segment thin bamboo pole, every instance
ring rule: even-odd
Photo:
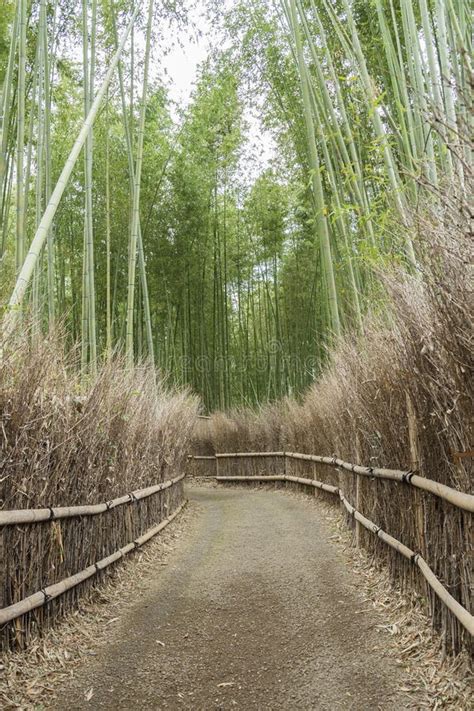
[[[25,178],[24,171],[25,119],[26,77],[26,36],[27,14],[27,0],[19,0],[19,10],[20,14],[19,33],[18,74],[17,123],[17,151],[16,174],[16,270],[19,275],[24,260],[26,219],[25,212]]]
[[[13,84],[13,78],[18,37],[21,7],[19,2],[17,3],[15,12],[8,60],[0,102],[0,194],[1,198],[0,213],[0,218],[2,218],[10,200],[5,201],[4,196],[9,193],[5,188],[5,182],[8,177],[7,164],[7,152],[9,140],[9,134],[11,103]]]
[[[109,137],[109,115],[108,111],[109,105],[109,97],[107,92],[106,103],[106,157],[105,180],[106,220],[106,353],[107,361],[110,361],[112,356],[112,328],[111,295],[111,233],[110,210],[110,160]]]
[[[186,475],[182,474],[175,478],[147,488],[135,491],[107,502],[97,504],[65,507],[53,507],[37,509],[25,509],[5,511],[0,511],[0,526],[5,526],[36,523],[44,521],[55,520],[85,516],[93,516],[104,513],[120,506],[145,499],[159,492],[167,489],[175,485],[184,479]]]
[[[127,309],[126,334],[126,356],[128,367],[133,367],[134,361],[134,306],[137,248],[140,216],[139,214],[140,204],[141,177],[143,158],[143,151],[146,111],[151,42],[151,35],[154,0],[149,0],[148,13],[142,93],[137,144],[137,155],[135,167],[133,201],[131,227],[129,245],[128,282]]]
[[[43,72],[44,124],[43,122],[44,134],[43,144],[44,148],[44,169],[45,191],[45,203],[47,204],[51,196],[51,146],[50,142],[51,136],[50,120],[51,114],[51,88],[50,84],[51,76],[51,67],[49,59],[48,33],[47,22],[47,0],[42,0],[42,20],[40,29],[42,46]],[[54,331],[55,323],[55,255],[52,226],[49,228],[47,238],[47,283],[49,328]]]

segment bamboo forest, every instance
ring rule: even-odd
[[[463,0],[0,0],[0,418],[2,425],[0,479],[0,638],[7,671],[4,684],[0,673],[0,705],[5,708],[312,709],[469,708],[468,668],[472,669],[472,525],[473,499],[472,278],[473,97],[472,6]],[[199,660],[186,650],[175,668],[169,645],[185,650],[190,622],[175,583],[163,583],[177,609],[152,632],[138,611],[138,626],[171,670],[149,698],[134,685],[108,700],[101,674],[125,678],[127,619],[107,662],[81,662],[77,680],[53,682],[59,696],[45,705],[45,678],[32,661],[36,635],[72,634],[70,623],[54,622],[95,589],[91,577],[165,527],[187,502],[189,507],[167,535],[180,550],[201,524],[205,542],[216,536],[223,556],[195,575],[186,573],[196,617],[211,640]],[[254,633],[259,615],[249,600],[272,600],[301,583],[303,599],[333,604],[347,595],[344,581],[362,575],[377,588],[372,622],[361,615],[361,652],[353,615],[339,620],[352,641],[343,653],[329,641],[326,673],[315,641],[333,639],[315,612],[282,613],[280,636],[300,628],[311,690],[282,662],[283,648],[300,655],[292,641],[272,642],[276,622],[265,602],[261,612],[262,655]],[[215,621],[200,596],[212,579],[222,595],[227,566],[238,572],[230,608],[217,606]],[[329,680],[328,675],[354,664],[373,669],[363,684]],[[358,563],[340,561],[333,525],[365,559]],[[236,630],[245,618],[249,625],[247,642],[234,632],[236,656],[212,627]],[[280,568],[267,520],[286,535]],[[152,576],[139,553],[124,575]],[[387,656],[374,662],[373,644],[388,631]],[[75,659],[87,642],[60,638]],[[288,492],[269,492],[267,478]],[[414,672],[413,648],[424,663]],[[250,658],[258,665],[245,684]],[[98,682],[86,681],[93,663]],[[52,663],[45,651],[37,667]],[[19,658],[27,671],[15,676]]]

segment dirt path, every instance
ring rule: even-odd
[[[404,678],[389,636],[378,627],[385,622],[363,599],[354,576],[331,540],[328,524],[320,520],[313,504],[279,491],[193,487],[187,492],[198,513],[170,558],[168,566],[144,584],[136,604],[127,610],[112,632],[110,643],[97,657],[80,666],[58,696],[57,709],[241,709],[323,709],[397,710],[408,708],[408,696],[399,690]]]

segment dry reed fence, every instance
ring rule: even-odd
[[[470,230],[470,213],[466,194],[450,193],[440,213],[419,216],[418,252],[420,273],[411,276],[397,271],[381,275],[387,296],[386,307],[366,320],[363,335],[346,337],[338,346],[330,366],[300,400],[289,398],[253,410],[244,408],[214,415],[203,436],[205,450],[192,450],[199,455],[220,452],[289,452],[337,454],[342,460],[412,472],[468,494],[473,492],[474,367],[472,270],[474,242]],[[473,532],[472,514],[428,492],[398,482],[361,476],[313,461],[293,460],[286,462],[292,475],[319,480],[342,489],[350,503],[357,501],[364,515],[411,549],[420,553],[450,594],[467,610],[472,611],[472,566]],[[376,559],[388,564],[392,580],[407,591],[427,597],[433,625],[441,634],[445,652],[458,651],[468,642],[464,629],[435,595],[428,591],[415,566],[368,532],[361,529],[358,542]],[[275,473],[271,458],[242,460],[242,474],[258,476]],[[319,496],[333,496],[317,491]]]
[[[186,393],[169,392],[155,380],[155,374],[145,367],[129,373],[118,360],[103,368],[94,382],[85,388],[79,381],[75,364],[66,358],[61,346],[46,341],[31,349],[26,340],[5,354],[0,364],[1,465],[0,478],[0,622],[2,647],[24,647],[35,634],[77,604],[79,597],[106,574],[104,568],[145,541],[148,534],[156,533],[183,504],[183,474],[198,402]],[[38,607],[16,616],[27,608],[17,604],[26,599]],[[49,598],[73,582],[81,582],[54,599]]]

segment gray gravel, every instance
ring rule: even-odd
[[[156,575],[137,584],[137,603],[127,609],[112,631],[110,644],[97,656],[82,664],[59,694],[56,709],[241,709],[322,709],[398,710],[408,708],[407,696],[399,690],[404,678],[390,635],[377,627],[385,621],[363,598],[357,580],[331,539],[332,531],[313,503],[280,491],[237,488],[192,487],[187,491],[196,512],[165,568],[157,566]]]

